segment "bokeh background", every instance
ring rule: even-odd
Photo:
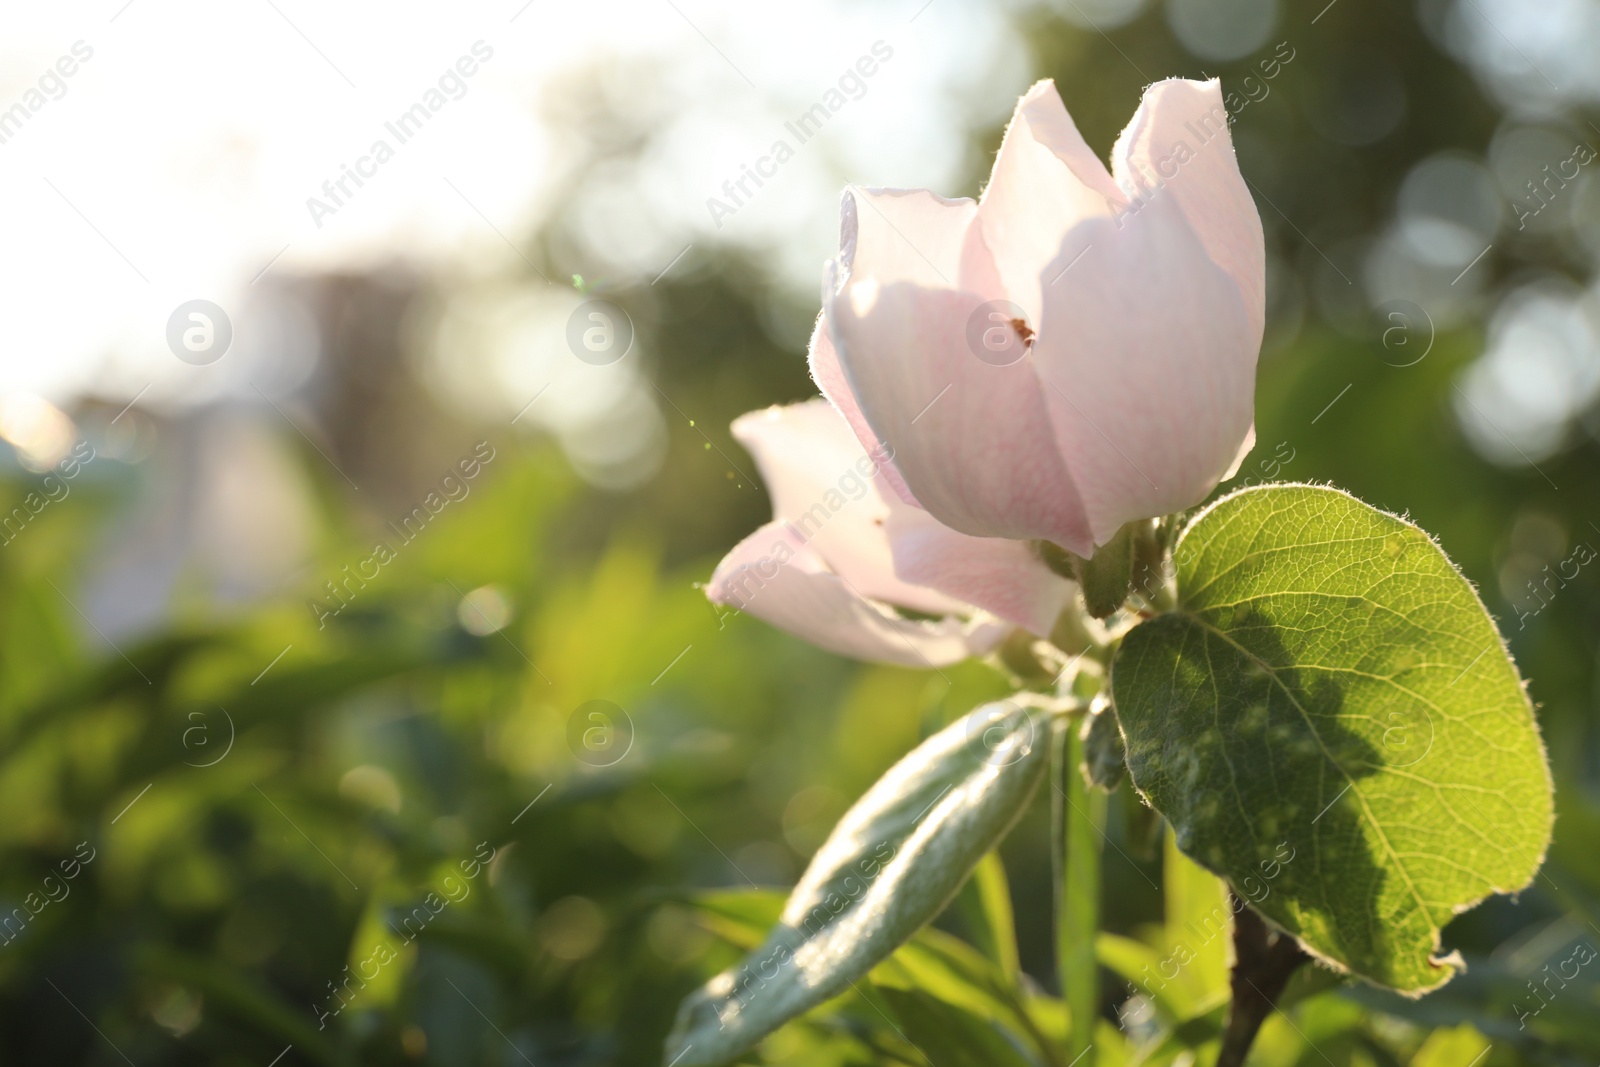
[[[708,0],[416,4],[101,0],[0,8],[0,439],[0,943],[0,1062],[63,1064],[656,1064],[678,999],[737,954],[701,907],[703,890],[788,886],[848,803],[920,738],[1006,686],[982,663],[931,673],[849,664],[742,617],[718,619],[695,585],[769,507],[727,425],[741,411],[814,395],[803,358],[844,182],[977,194],[1016,96],[1052,76],[1091,145],[1105,155],[1151,80],[1219,76],[1234,108],[1237,154],[1267,229],[1269,315],[1258,389],[1259,446],[1238,479],[1326,480],[1420,522],[1478,585],[1529,679],[1558,780],[1557,840],[1535,886],[1462,915],[1446,932],[1470,972],[1417,1003],[1359,989],[1311,988],[1262,1034],[1262,1064],[1592,1064],[1600,1053],[1600,970],[1589,967],[1533,1018],[1529,984],[1600,929],[1600,577],[1575,563],[1600,545],[1596,462],[1599,427],[1600,3],[1499,0],[1083,0],[754,5]],[[1162,831],[1123,789],[1110,800],[1104,907],[1109,931],[1163,944]],[[1024,971],[1052,991],[1048,795],[1004,845]],[[752,1063],[880,1063],[870,1012],[791,1025],[752,1055]],[[575,309],[598,298],[626,311],[633,343],[614,363],[582,361],[566,339]],[[220,358],[180,360],[167,336],[175,309],[210,300],[232,330]],[[1108,969],[1101,997],[1106,1022],[1136,1043],[1149,1008]],[[786,126],[833,91],[845,101],[803,145]],[[772,177],[727,192],[781,138],[796,149]],[[359,988],[348,979],[385,941],[404,946]],[[421,101],[429,112],[402,144],[388,127]],[[846,76],[875,47],[890,54],[870,78]]]

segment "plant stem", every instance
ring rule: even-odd
[[[1070,1017],[1067,1060],[1079,1067],[1094,1067],[1092,1047],[1094,1027],[1099,1014],[1099,973],[1095,946],[1100,920],[1100,861],[1107,795],[1089,787],[1078,769],[1085,756],[1079,721],[1075,719],[1063,723],[1065,736],[1057,751],[1061,754],[1056,806],[1058,839],[1058,920],[1056,926],[1056,950],[1061,987]]]
[[[1309,958],[1292,936],[1271,930],[1257,913],[1234,896],[1235,917],[1233,935],[1235,959],[1231,975],[1232,1000],[1226,1029],[1216,1067],[1243,1067],[1250,1048],[1262,1024],[1270,1014],[1294,971]]]

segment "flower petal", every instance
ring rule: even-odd
[[[1026,543],[1012,540],[973,537],[948,528],[924,511],[892,502],[887,527],[897,574],[905,580],[934,587],[1041,636],[1048,636],[1074,594],[1075,584],[1051,571]]]
[[[1112,153],[1116,179],[1136,204],[1152,196],[1172,197],[1215,263],[1228,273],[1238,286],[1258,342],[1264,325],[1264,242],[1262,225],[1252,195],[1238,168],[1219,82],[1172,79],[1153,84],[1145,92],[1139,109],[1121,135]]]
[[[841,222],[838,285],[857,272],[877,278],[883,283],[903,281],[928,286],[956,287],[967,233],[977,214],[978,204],[969,198],[945,199],[927,190],[879,189],[848,186],[841,196]]]
[[[1244,461],[1253,450],[1256,443],[1256,434],[1255,427],[1253,421],[1233,461],[1226,471],[1222,476],[1221,481],[1227,481],[1236,476]]]
[[[1083,261],[1046,289],[1044,315],[1032,349],[1051,419],[1097,544],[1104,544],[1126,521],[1174,512],[1200,503],[1232,465],[1252,427],[1255,369],[1261,333],[1250,321],[1237,284],[1210,257],[1173,197],[1157,196],[1117,221],[1095,221],[1084,231],[1089,245]],[[908,478],[926,504],[928,498],[908,472]]]
[[[812,377],[824,396],[844,418],[864,450],[874,455],[887,456],[889,451],[877,437],[857,402],[839,359],[824,309],[817,321],[809,346],[808,363]],[[882,473],[897,498],[913,506],[921,507],[890,458],[882,464]]]
[[[921,505],[946,526],[977,537],[1046,538],[1080,553],[1092,550],[1089,524],[1077,490],[1058,449],[1039,380],[1028,354],[1005,367],[980,360],[967,344],[968,323],[983,317],[982,298],[967,292],[926,289],[903,283],[884,286],[857,273],[826,308],[841,362],[862,412],[875,434],[892,448],[894,463]]]
[[[940,288],[954,288],[963,278],[969,231],[973,230],[978,205],[970,199],[945,199],[925,190],[905,190],[847,187],[841,196],[840,253],[827,267],[824,302],[855,273],[876,278],[882,283],[900,281]],[[864,449],[876,455],[881,445],[862,413],[840,364],[825,319],[825,310],[813,334],[808,359],[811,373],[820,390],[846,418]],[[896,495],[909,504],[921,506],[891,461],[883,473]],[[987,286],[998,294],[997,283]]]
[[[824,399],[782,407],[773,407],[741,416],[732,424],[733,436],[753,455],[773,502],[774,520],[790,526],[799,542],[806,545],[832,570],[864,596],[929,614],[970,613],[970,606],[921,584],[913,584],[897,575],[886,524],[892,506],[922,514],[902,501],[885,502],[875,481],[883,461],[864,453],[847,423]]]
[[[988,652],[1004,637],[1006,626],[995,622],[962,623],[952,618],[938,623],[917,622],[896,617],[863,597],[842,578],[829,572],[815,552],[797,538],[787,525],[769,522],[735,547],[716,569],[706,591],[711,601],[737,608],[824,649],[850,657],[917,668],[938,667]]]
[[[1007,297],[1026,310],[1029,324],[1037,329],[1040,320],[1045,268],[1057,258],[1070,232],[1087,220],[1108,217],[1126,203],[1126,197],[1101,161],[1083,139],[1050,79],[1035,84],[1019,101],[978,208],[982,234],[991,252]]]
[[[823,399],[748,413],[733,422],[734,436],[754,455],[774,504],[775,521],[783,522],[834,571],[865,597],[934,614],[969,613],[977,607],[1042,636],[1047,635],[1073,593],[1073,584],[1050,571],[1027,545],[1011,540],[973,537],[948,528],[921,509],[898,500],[883,479],[883,465],[862,451],[844,419]]]

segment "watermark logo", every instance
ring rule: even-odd
[[[1427,311],[1414,301],[1403,299],[1393,299],[1380,304],[1375,310],[1381,332],[1378,338],[1382,348],[1381,359],[1390,366],[1402,368],[1417,365],[1429,354],[1435,339],[1435,327]]]
[[[201,366],[215,363],[225,354],[231,344],[233,330],[230,319],[220,306],[209,300],[194,299],[180,305],[171,313],[166,328],[166,337],[169,348],[177,358],[192,365]]]
[[[1378,724],[1381,728],[1382,766],[1390,769],[1414,766],[1430,752],[1435,736],[1435,727],[1431,716],[1423,705],[1413,703],[1389,709],[1379,717]]]
[[[869,81],[894,55],[894,48],[881,38],[870,47],[870,54],[863,54],[840,74],[835,87],[828,88],[819,100],[794,119],[784,123],[785,136],[774,139],[767,153],[756,158],[754,164],[742,163],[739,174],[723,182],[720,191],[722,196],[708,196],[706,204],[711,221],[717,229],[751,200],[767,181],[777,176],[781,167],[794,158],[798,148],[817,136],[828,122],[851,102],[860,100],[868,93]]]
[[[20,935],[36,916],[52,903],[64,901],[70,894],[70,882],[77,877],[81,870],[96,858],[97,850],[85,840],[76,846],[73,857],[59,861],[60,875],[53,872],[43,878],[39,890],[31,891],[24,897],[20,906],[13,907],[9,913],[0,913],[0,947],[6,947]]]
[[[229,712],[219,706],[226,728],[225,741],[220,728],[216,735],[212,736],[210,713],[203,711],[190,711],[186,717],[190,724],[181,734],[181,743],[185,751],[195,758],[182,761],[189,766],[203,768],[217,765],[228,755],[235,740],[236,731]]]
[[[971,313],[966,324],[965,337],[969,350],[981,361],[991,366],[1002,367],[1013,365],[1025,357],[1031,345],[1035,333],[1027,324],[1025,311],[1020,306],[1005,300],[992,300],[981,304]]]
[[[1010,701],[999,701],[982,706],[967,716],[964,728],[966,750],[982,763],[996,768],[1012,765],[1031,752],[1035,741],[1036,720],[1021,707]]]
[[[568,319],[566,334],[568,347],[578,359],[591,365],[604,366],[613,364],[624,358],[631,350],[634,339],[634,328],[630,318],[621,307],[607,300],[589,300],[578,306]]]
[[[579,705],[567,721],[567,740],[569,748],[578,760],[592,767],[601,768],[612,766],[621,761],[631,749],[634,739],[634,729],[630,715],[615,703],[597,698]]]
[[[321,188],[322,197],[312,196],[305,201],[309,216],[317,230],[323,228],[325,219],[336,214],[354,198],[367,181],[377,178],[382,167],[395,158],[398,148],[417,136],[449,103],[462,99],[469,90],[468,82],[494,55],[494,49],[480,39],[470,46],[470,55],[463,54],[440,74],[434,86],[427,88],[418,99],[392,120],[384,123],[385,136],[373,139],[366,153],[357,157],[353,166],[341,162],[339,175],[323,181]],[[465,201],[465,195],[457,188],[456,193]]]
[[[17,135],[29,120],[49,103],[61,99],[69,91],[67,82],[94,54],[94,50],[82,39],[71,44],[70,55],[61,55],[52,67],[47,68],[38,78],[35,85],[26,89],[16,101],[0,110],[0,144],[4,144]]]

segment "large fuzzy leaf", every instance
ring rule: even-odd
[[[1552,822],[1551,776],[1529,702],[1500,636],[1473,589],[1425,532],[1330,487],[1283,485],[1249,489],[1223,499],[1191,522],[1175,551],[1180,607],[1129,632],[1113,664],[1112,685],[1133,784],[1173,824],[1181,850],[1229,881],[1237,893],[1322,958],[1381,985],[1416,994],[1447,981],[1456,963],[1439,957],[1439,930],[1456,914],[1493,893],[1519,890],[1534,877],[1549,842]]]

